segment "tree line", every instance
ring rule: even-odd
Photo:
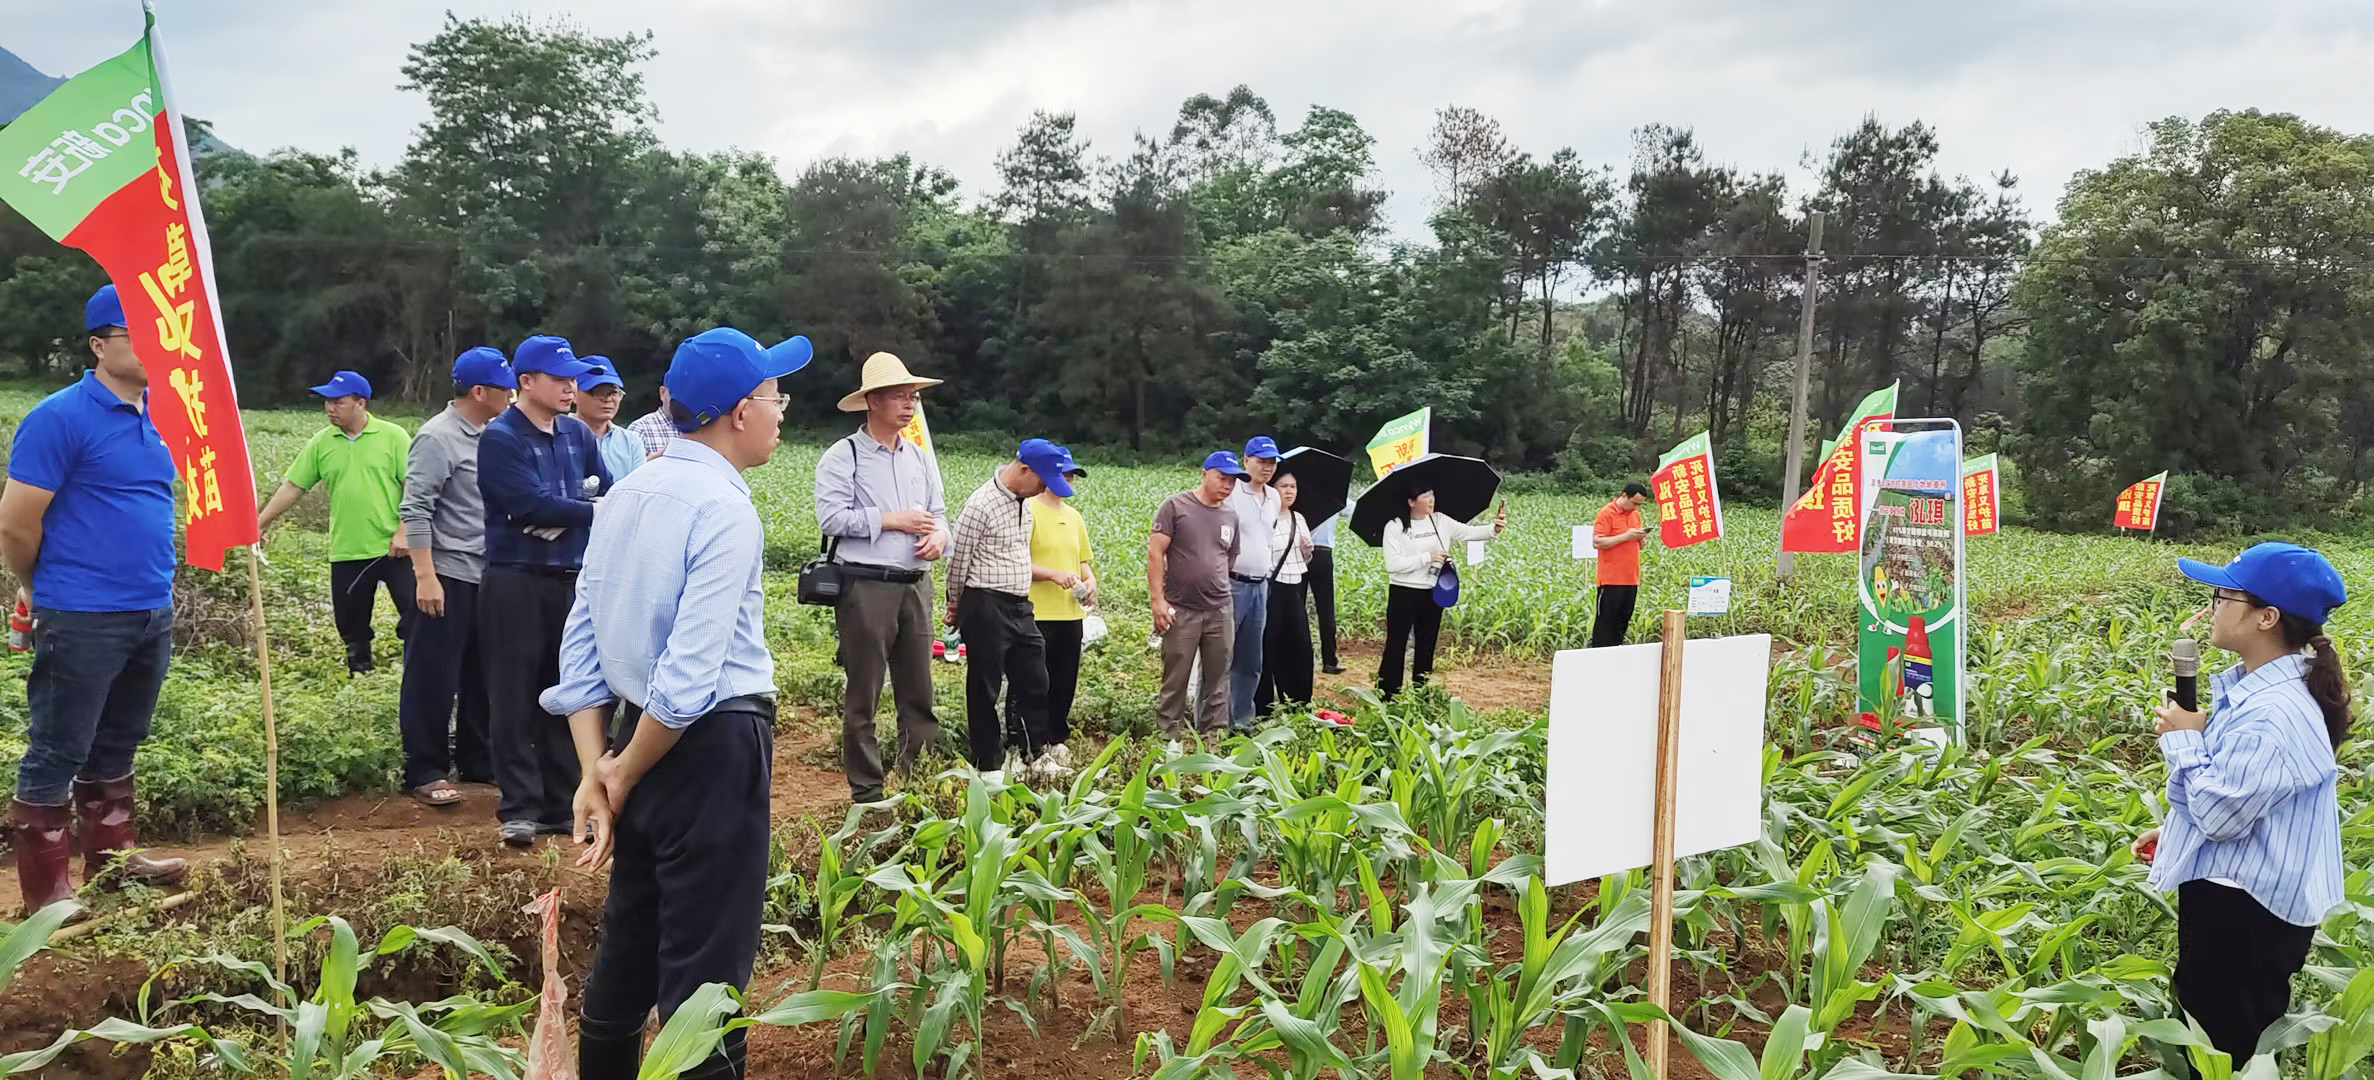
[[[2146,150],[2072,177],[2055,221],[2041,228],[2009,172],[1974,181],[1940,175],[1938,132],[1866,119],[1804,162],[1813,189],[1795,191],[1781,172],[1720,164],[1686,127],[1643,125],[1628,163],[1593,165],[1569,149],[1522,148],[1476,109],[1443,107],[1418,155],[1435,181],[1423,240],[1383,229],[1376,141],[1351,114],[1324,105],[1284,117],[1248,86],[1194,97],[1123,147],[1091,147],[1072,113],[1035,113],[996,159],[996,189],[968,196],[947,171],[908,156],[820,159],[787,176],[763,154],[674,152],[660,142],[640,69],[654,54],[649,34],[603,36],[560,24],[452,18],[401,69],[431,113],[392,168],[364,170],[352,152],[219,153],[201,163],[223,310],[248,402],[293,402],[330,367],[353,367],[403,397],[434,401],[459,350],[545,331],[611,359],[646,400],[678,339],[715,324],[816,341],[816,376],[793,381],[795,418],[821,428],[867,353],[889,349],[951,385],[933,396],[936,429],[1002,436],[1028,432],[1160,458],[1263,431],[1352,451],[1386,418],[1433,405],[1436,446],[1587,486],[1635,476],[1665,446],[1707,428],[1734,500],[1778,497],[1810,211],[1824,214],[1808,442],[1828,437],[1864,392],[1896,380],[1903,413],[1960,418],[1976,449],[2007,452],[2018,516],[2054,527],[2097,528],[2119,486],[2170,469],[2169,532],[2356,519],[2374,463],[2369,245],[2374,245],[2374,143],[2286,116],[2234,111],[2153,125]],[[77,364],[71,313],[100,279],[95,266],[0,209],[0,350],[38,376]]]

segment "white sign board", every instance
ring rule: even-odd
[[[1598,550],[1593,542],[1594,534],[1594,526],[1573,526],[1571,555],[1574,559],[1594,560],[1598,559]]]
[[[1466,553],[1468,566],[1482,565],[1487,560],[1486,541],[1476,540],[1466,541]]]
[[[1693,576],[1689,584],[1687,613],[1692,616],[1723,615],[1729,612],[1732,581],[1728,577]]]
[[[1554,656],[1546,773],[1545,884],[1566,884],[1652,864],[1661,643],[1608,648],[1562,651]],[[1680,718],[1674,854],[1678,858],[1750,843],[1762,835],[1761,779],[1771,641],[1769,634],[1686,641]]]

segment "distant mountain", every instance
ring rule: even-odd
[[[45,75],[5,48],[0,48],[0,126],[9,123],[65,82],[64,78]],[[243,157],[247,155],[216,137],[208,130],[193,141],[190,150],[194,158],[201,160],[220,154],[229,154]]]
[[[4,48],[0,48],[0,124],[8,123],[64,83],[64,78],[47,76]]]

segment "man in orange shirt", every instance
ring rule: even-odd
[[[1622,645],[1635,610],[1639,581],[1641,550],[1646,533],[1639,510],[1650,494],[1646,485],[1636,482],[1627,484],[1622,494],[1604,507],[1594,519],[1592,542],[1597,551],[1597,593],[1591,647]]]

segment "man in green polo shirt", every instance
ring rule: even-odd
[[[288,469],[284,482],[259,513],[260,533],[317,483],[327,483],[330,514],[331,589],[334,620],[345,646],[351,675],[372,671],[372,618],[377,588],[386,587],[398,615],[398,638],[407,640],[415,617],[413,573],[398,516],[410,438],[399,424],[370,415],[371,386],[359,373],[343,370],[310,392],[322,398],[330,425],[311,438]]]

